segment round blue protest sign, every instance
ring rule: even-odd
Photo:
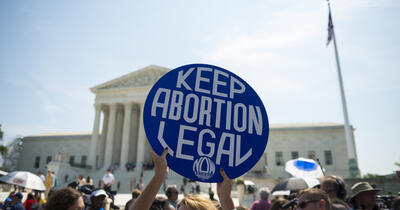
[[[145,104],[143,115],[145,131],[150,144],[155,152],[160,156],[164,148],[168,147],[167,163],[170,168],[179,174],[190,179],[205,182],[221,182],[222,178],[218,170],[222,168],[231,179],[238,177],[250,170],[258,161],[264,152],[268,141],[269,127],[267,113],[261,100],[254,90],[241,78],[229,71],[219,67],[205,64],[190,64],[172,70],[157,81],[148,94]]]

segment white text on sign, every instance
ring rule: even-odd
[[[234,132],[253,134],[261,137],[263,133],[263,119],[260,106],[238,102],[234,102],[236,97],[240,94],[244,94],[246,90],[246,86],[237,78],[217,69],[202,67],[198,67],[179,71],[176,82],[176,90],[164,88],[158,88],[153,99],[151,109],[151,116],[154,117],[158,116],[166,120],[181,121],[183,119],[184,124],[180,124],[176,150],[175,152],[170,151],[169,154],[179,159],[194,160],[193,155],[183,153],[185,147],[192,147],[197,150],[198,156],[215,157],[215,164],[220,165],[223,154],[227,156],[230,167],[237,166],[246,161],[252,154],[252,147],[243,153],[241,152],[242,144],[241,136]],[[164,140],[164,130],[166,121],[162,120],[159,124],[158,135],[158,139],[164,147],[168,146]],[[185,138],[185,134],[190,132],[195,133],[196,139],[189,139]],[[211,129],[198,129],[197,125],[209,127]],[[215,129],[223,130],[223,132],[218,132],[220,136],[216,136]],[[217,146],[215,142],[219,142]]]

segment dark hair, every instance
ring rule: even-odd
[[[51,188],[48,193],[47,196],[49,198],[50,198],[52,194],[56,191],[54,188]]]
[[[21,199],[23,198],[23,195],[19,192],[18,192],[14,194],[14,198]]]
[[[284,208],[282,206],[289,201],[283,198],[279,198],[274,201],[272,203],[270,207],[270,210],[279,210]]]
[[[46,204],[44,206],[44,210],[66,210],[70,207],[75,204],[75,203],[81,196],[81,194],[76,190],[68,187],[63,189],[56,191],[50,195],[48,199]]]
[[[41,197],[41,192],[39,191],[35,191],[34,198],[34,200],[38,199],[39,202]]]
[[[336,192],[336,196],[341,199],[344,200],[345,200],[346,196],[346,189],[345,184],[342,178],[334,175],[329,175],[322,178],[321,184],[324,182],[329,183],[333,185],[334,189]]]
[[[393,199],[392,204],[392,208],[395,210],[400,210],[400,196],[397,196],[397,197]]]
[[[9,197],[11,198],[12,197],[15,195],[16,191],[11,191],[8,196]]]
[[[151,206],[150,206],[149,210],[161,210],[168,209],[169,203],[167,199],[163,197],[156,197],[153,201]]]
[[[177,189],[177,187],[175,185],[172,185],[168,186],[165,192],[165,194],[169,199],[172,195],[173,188],[174,189],[178,190]]]
[[[135,189],[132,193],[132,198],[138,198],[142,192],[141,190],[137,189]]]
[[[34,200],[34,197],[32,193],[30,193],[32,192],[28,193],[27,198],[27,200]]]

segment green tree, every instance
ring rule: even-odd
[[[8,150],[8,148],[6,146],[2,145],[0,145],[0,154],[2,158],[3,162],[3,166],[4,165],[4,161],[7,156]]]
[[[364,175],[363,178],[366,179],[382,178],[384,178],[384,176],[376,174],[374,174],[368,173]]]
[[[0,145],[0,153],[3,159],[4,160],[7,155],[8,151],[8,148],[6,146],[2,145]]]

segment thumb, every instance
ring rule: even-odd
[[[230,179],[226,174],[223,168],[220,168],[220,173],[223,178],[223,180],[229,180]]]
[[[168,147],[166,147],[161,155],[162,158],[165,158],[168,152]]]

